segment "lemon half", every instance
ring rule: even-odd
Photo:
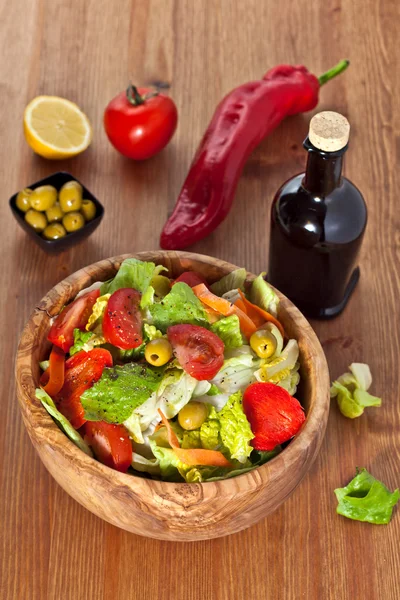
[[[38,96],[28,104],[24,112],[24,132],[26,140],[35,153],[49,159],[64,159],[72,157],[82,152],[89,146],[92,139],[92,127],[87,117],[75,103],[60,97],[52,96]]]

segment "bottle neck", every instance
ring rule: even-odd
[[[303,145],[308,152],[308,157],[305,177],[303,183],[305,189],[314,195],[324,197],[330,194],[333,190],[341,185],[342,176],[343,159],[347,146],[339,151],[335,152],[323,152],[312,145],[307,137]]]

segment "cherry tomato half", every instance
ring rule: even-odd
[[[220,338],[215,334],[202,327],[188,324],[179,324],[181,325],[170,326],[167,330],[167,336],[173,348],[174,353],[183,369],[193,377],[198,380],[205,380],[212,379],[222,367],[224,359],[224,344]]]
[[[104,336],[107,342],[117,347],[125,350],[138,347],[143,343],[142,331],[142,319],[139,307],[141,296],[139,292],[131,288],[121,288],[113,293],[109,298],[102,325]]]
[[[176,107],[172,99],[162,94],[146,88],[137,88],[130,86],[127,91],[122,92],[111,101],[106,108],[104,115],[104,128],[111,143],[120,153],[129,158],[139,160],[150,158],[162,150],[170,140],[176,129],[178,116]]]
[[[131,464],[132,460],[132,447],[128,431],[123,425],[106,423],[105,421],[91,422],[87,421],[83,426],[82,430],[87,442],[92,448],[97,459],[104,464],[120,472],[126,472]]]
[[[191,287],[194,287],[200,284],[205,284],[208,288],[208,283],[204,277],[198,273],[194,271],[186,271],[181,274],[174,282],[174,284],[180,282],[185,283]]]
[[[85,422],[84,411],[80,398],[84,391],[90,388],[93,384],[99,380],[105,367],[111,367],[113,363],[111,354],[107,349],[96,348],[88,352],[81,351],[72,356],[66,361],[65,366],[64,384],[60,391],[54,398],[55,403],[60,412],[67,418],[75,429],[79,429]]]
[[[100,294],[99,288],[83,295],[65,307],[62,311],[56,318],[48,334],[48,340],[52,343],[60,348],[65,352],[68,352],[74,342],[73,330],[76,328],[84,330],[86,324],[92,311],[93,306]]]
[[[251,442],[252,446],[257,450],[266,451],[272,450],[278,445],[289,440],[297,434],[305,419],[304,412],[300,403],[283,388],[273,383],[256,382],[247,387],[243,396],[243,409],[250,424],[252,432],[255,436]]]

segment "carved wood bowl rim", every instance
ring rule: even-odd
[[[50,346],[45,342],[51,318],[82,289],[101,279],[105,280],[111,277],[125,258],[134,257],[169,266],[175,277],[179,271],[192,268],[205,274],[214,272],[214,279],[237,268],[230,263],[204,255],[162,250],[120,255],[94,263],[74,273],[52,288],[33,311],[22,333],[16,357],[17,395],[24,422],[33,443],[46,467],[66,491],[87,508],[102,518],[129,531],[156,538],[176,541],[206,539],[234,533],[256,522],[277,508],[292,492],[304,476],[318,453],[325,431],[329,410],[329,373],[324,353],[317,337],[307,320],[291,302],[277,290],[280,300],[280,317],[287,330],[296,329],[299,344],[302,378],[306,379],[308,400],[307,418],[300,432],[278,456],[254,470],[234,478],[215,482],[193,483],[175,483],[149,479],[117,472],[88,456],[76,447],[58,427],[35,396],[39,373],[38,360],[43,360]],[[94,487],[108,484],[113,505],[135,498],[135,507],[123,518],[119,519],[108,510],[93,505],[93,499],[87,491],[75,492],[73,478],[81,478],[82,473],[87,473]],[[216,515],[202,526],[199,506],[203,503],[213,509],[218,502],[228,504],[233,499],[240,504],[237,514],[250,510],[249,519],[231,523],[226,515],[219,520]],[[257,499],[257,494],[269,486],[277,489],[276,502],[267,500],[264,511]],[[283,485],[285,476],[290,470],[293,477],[287,484],[287,489]],[[132,514],[143,517],[143,523],[131,522]],[[158,522],[146,530],[149,515]],[[58,460],[64,472],[58,472],[56,464]],[[172,510],[172,526],[166,522]],[[248,272],[248,281],[256,277]],[[79,485],[84,488],[86,483],[79,480]],[[223,519],[230,522],[225,529]],[[195,525],[200,531],[192,531]]]

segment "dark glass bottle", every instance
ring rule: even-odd
[[[348,133],[345,145],[338,150],[329,152],[320,149],[313,145],[308,136],[303,144],[308,153],[306,172],[291,178],[278,191],[272,204],[268,280],[295,303],[306,316],[317,318],[334,317],[343,310],[358,281],[360,271],[356,263],[367,221],[367,209],[361,192],[346,178],[342,176],[343,156],[347,148]]]

